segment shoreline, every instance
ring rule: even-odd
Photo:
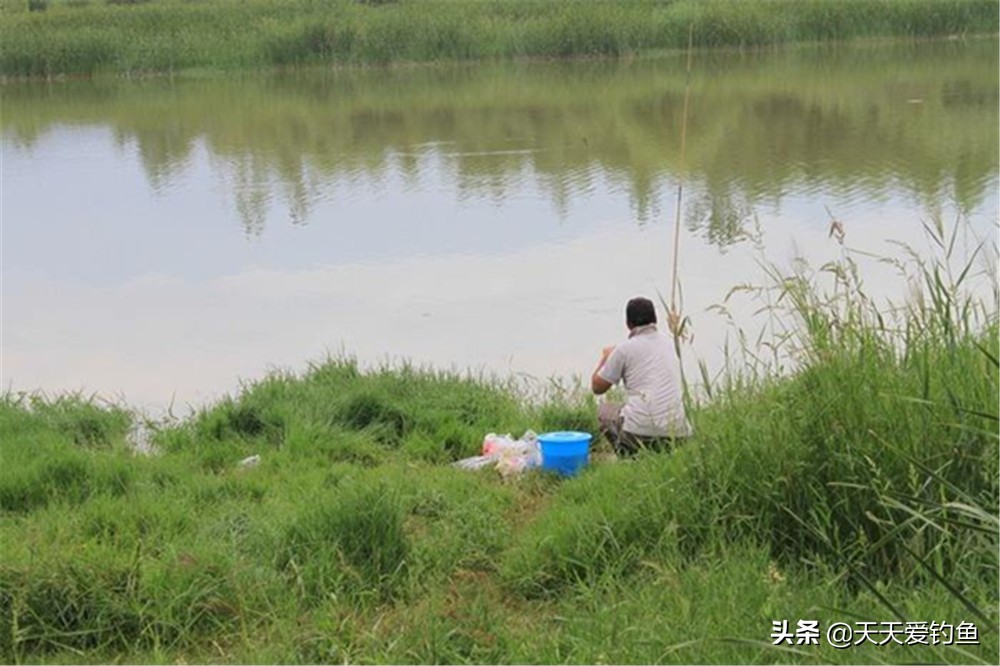
[[[113,82],[173,80],[191,81],[263,76],[313,74],[324,72],[332,74],[374,71],[399,71],[444,68],[469,68],[502,64],[521,65],[600,62],[641,62],[653,60],[686,57],[686,49],[668,48],[633,54],[615,56],[601,55],[578,55],[561,57],[529,56],[459,60],[403,61],[384,63],[306,63],[298,65],[264,66],[253,68],[214,68],[210,66],[198,66],[177,70],[153,70],[137,72],[117,72],[105,71],[88,73],[24,76],[0,74],[0,86],[94,82]],[[748,47],[726,46],[696,48],[692,50],[693,58],[707,54],[733,54],[750,55],[771,54],[801,50],[839,49],[843,48],[860,49],[898,45],[955,42],[974,42],[1000,39],[1000,33],[983,32],[965,35],[945,35],[922,37],[892,36],[854,38],[837,41],[807,41],[785,42]]]

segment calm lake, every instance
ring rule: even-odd
[[[900,242],[930,253],[924,224],[960,225],[959,250],[997,239],[998,203],[998,41],[985,40],[800,48],[760,53],[695,53],[684,159],[680,151],[685,79],[684,56],[614,61],[496,64],[232,75],[228,77],[5,84],[2,92],[2,378],[4,389],[94,392],[150,411],[204,404],[277,367],[300,371],[329,354],[353,354],[365,366],[408,359],[419,365],[568,382],[589,376],[601,347],[624,338],[624,302],[636,294],[670,300],[677,187],[684,182],[678,273],[683,304],[695,337],[682,351],[692,375],[700,359],[715,373],[740,328],[751,337],[763,324],[759,300],[735,297],[724,313],[718,308],[734,285],[767,283],[762,260],[789,269],[800,257],[816,270],[846,251],[830,234],[831,214],[844,225],[844,244],[875,256],[857,255],[867,289],[874,297],[898,299],[906,290],[895,268],[877,256],[902,257]]]

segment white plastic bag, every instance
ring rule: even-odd
[[[473,470],[495,464],[500,475],[505,478],[520,474],[524,471],[541,465],[541,453],[537,435],[529,429],[520,439],[514,440],[510,434],[500,435],[493,433],[488,433],[484,438],[482,446],[482,455],[457,461],[452,465],[460,468]]]
[[[472,470],[476,470],[492,464],[496,464],[497,458],[494,456],[475,456],[455,461],[452,465],[461,469]]]
[[[541,466],[541,451],[535,433],[529,430],[518,440],[511,441],[509,438],[502,441],[498,448],[499,459],[497,463],[497,471],[505,478],[519,474],[530,468]]]

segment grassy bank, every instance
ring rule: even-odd
[[[373,64],[451,60],[628,55],[686,47],[690,27],[696,47],[752,47],[793,42],[880,37],[923,37],[997,32],[998,6],[990,0],[840,0],[744,2],[733,0],[634,0],[619,2],[500,0],[486,2],[348,1],[333,2],[250,0],[240,3],[180,0],[150,0],[146,2],[104,2],[100,0],[22,0],[0,4],[1,75],[17,77],[39,77],[69,74],[171,72],[202,68],[225,69],[320,64]]]
[[[70,396],[49,400],[7,394],[0,403],[0,661],[393,662],[663,662],[744,663],[995,662],[998,652],[998,403],[1000,382],[996,292],[984,298],[963,295],[983,264],[948,271],[946,263],[924,265],[913,276],[923,285],[905,308],[876,310],[852,278],[850,257],[844,256],[834,294],[827,297],[805,274],[781,277],[775,284],[799,325],[784,344],[795,344],[801,368],[791,378],[743,372],[713,382],[710,400],[692,410],[697,436],[673,454],[593,464],[578,478],[563,480],[534,473],[505,484],[492,471],[466,472],[445,464],[476,452],[486,431],[596,430],[590,398],[554,395],[540,405],[524,400],[514,386],[403,367],[362,372],[349,360],[327,360],[299,375],[275,374],[186,420],[158,426],[151,439],[159,454],[135,455],[127,444],[129,413]],[[842,651],[827,645],[771,645],[773,620],[835,622],[973,622],[979,644],[923,646],[861,644]],[[250,454],[262,456],[256,467],[237,464]],[[947,233],[936,232],[942,248],[954,247]]]

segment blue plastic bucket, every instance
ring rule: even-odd
[[[563,431],[542,434],[538,436],[542,455],[542,468],[566,476],[575,475],[588,461],[590,443],[593,435],[585,432]]]

